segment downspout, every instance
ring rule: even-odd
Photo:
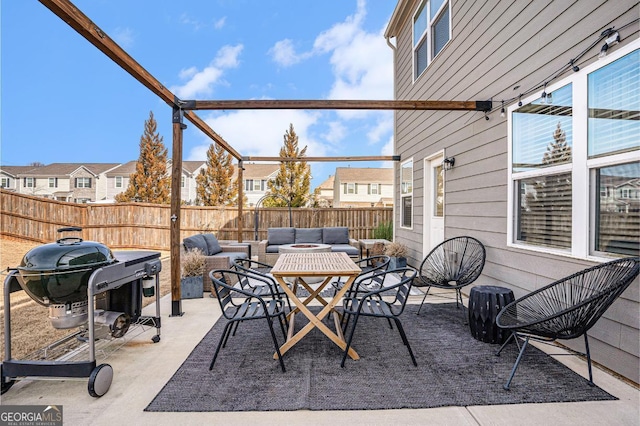
[[[396,189],[400,187],[397,183],[397,179],[399,175],[397,171],[397,164],[394,164],[394,197],[392,217],[393,229],[393,238],[395,241],[395,234],[396,208],[399,202],[399,195]],[[385,35],[385,39],[388,46],[392,49],[393,53],[393,98],[396,99],[396,59],[397,47],[390,42],[391,36]],[[393,136],[394,140],[393,151],[393,155],[396,155],[396,136],[397,110],[393,110]]]

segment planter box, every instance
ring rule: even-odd
[[[391,257],[389,263],[388,270],[394,270],[392,269],[402,268],[407,266],[407,259],[404,257],[396,258],[398,257]]]
[[[194,277],[187,277],[181,278],[181,299],[202,298],[203,296],[203,280],[202,276],[198,276]]]

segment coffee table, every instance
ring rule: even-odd
[[[338,313],[334,310],[361,270],[345,252],[297,252],[281,254],[270,272],[296,307],[288,316],[289,324],[289,333],[286,341],[280,348],[281,355],[285,353],[314,328],[318,329],[343,350],[347,347],[340,325]],[[331,281],[335,277],[348,277],[345,285],[337,291],[332,299],[328,301],[321,297],[320,293]],[[303,300],[299,299],[293,289],[287,285],[285,278],[294,278],[309,291],[310,295]],[[299,311],[308,318],[310,322],[294,335],[294,327],[295,315]],[[321,321],[332,311],[336,329],[335,333]],[[314,290],[306,281],[306,277],[324,277],[321,284]],[[310,311],[307,305],[314,300],[318,301],[324,306],[317,315]],[[351,347],[348,352],[349,356],[355,360],[359,359],[357,352]],[[276,353],[273,359],[277,359]]]

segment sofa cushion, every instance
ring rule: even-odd
[[[200,250],[204,255],[208,254],[208,247],[205,239],[204,238],[203,234],[198,234],[188,237],[183,240],[183,244],[186,250],[188,251],[196,249]]]
[[[220,252],[215,255],[215,257],[228,257],[229,259],[229,266],[233,266],[234,260],[247,258],[247,254],[244,252]]]
[[[323,235],[322,228],[295,228],[295,243],[310,243],[321,244],[323,241]]]
[[[331,246],[332,253],[333,252],[344,252],[348,254],[346,255],[353,256],[359,256],[360,253],[358,248],[348,244],[335,244]]]
[[[207,234],[202,234],[205,240],[208,250],[208,255],[214,255],[223,251],[217,239],[214,235],[210,233],[205,233]]]
[[[323,244],[349,244],[349,236],[347,227],[328,227],[322,228],[323,234]]]
[[[267,253],[279,253],[279,249],[280,245],[267,245],[265,251]]]
[[[269,228],[267,240],[268,240],[268,245],[293,244],[295,241],[295,228]]]

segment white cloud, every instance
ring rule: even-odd
[[[195,67],[191,67],[180,71],[179,76],[182,80],[188,79],[188,81],[182,85],[170,87],[170,90],[177,96],[182,99],[192,99],[203,96],[211,95],[213,91],[213,85],[220,82],[221,77],[226,69],[234,68],[238,66],[239,62],[238,58],[243,49],[243,45],[240,44],[235,46],[223,46],[217,53],[213,61],[206,67],[200,71]]]
[[[293,43],[290,39],[286,39],[276,42],[275,44],[268,52],[276,63],[281,66],[286,67],[290,66],[299,62],[303,59],[300,55],[296,54],[295,49]]]
[[[119,27],[114,30],[113,35],[113,40],[120,46],[124,49],[131,48],[134,43],[134,38],[133,31],[129,28],[121,28]]]
[[[373,127],[368,130],[367,137],[369,142],[375,144],[379,142],[382,138],[387,136],[391,132],[393,131],[393,117],[392,113],[384,112],[378,112],[377,115],[378,115],[377,120],[374,120],[375,123]]]
[[[203,23],[196,19],[194,19],[188,16],[188,14],[184,13],[180,16],[179,21],[180,23],[186,25],[192,26],[195,31],[197,31],[201,29],[204,25]]]
[[[319,115],[318,113],[296,110],[240,110],[223,114],[213,113],[204,119],[207,124],[238,152],[244,156],[278,156],[279,151],[283,144],[284,134],[289,128],[291,122],[298,137],[300,150],[308,145],[307,156],[322,156],[326,155],[325,147],[312,136],[311,127],[317,123]],[[203,145],[193,148],[188,155],[188,160],[206,160],[206,151],[211,143],[210,139],[206,139]]]
[[[220,30],[221,29],[225,26],[226,22],[226,16],[214,21],[213,25],[216,30]]]
[[[385,145],[382,147],[380,155],[386,156],[393,155],[394,155],[394,140],[393,136],[391,136]]]
[[[329,123],[329,128],[328,132],[323,137],[328,141],[332,143],[336,143],[342,140],[347,132],[347,129],[343,123],[339,121],[334,121]]]

